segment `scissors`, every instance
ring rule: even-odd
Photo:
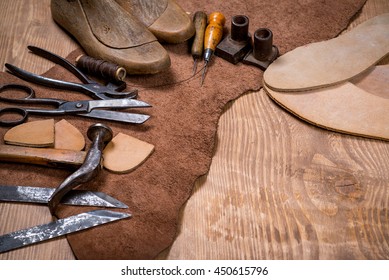
[[[13,65],[6,63],[5,66],[12,74],[24,80],[37,84],[54,88],[75,91],[89,95],[94,99],[103,99],[103,100],[115,98],[136,98],[138,93],[136,89],[129,91],[123,92],[126,86],[125,82],[121,82],[117,84],[109,83],[103,85],[89,78],[71,63],[67,60],[53,53],[35,46],[28,46],[28,49],[33,53],[57,64],[61,66],[70,72],[79,79],[83,83],[77,83],[59,80],[41,76],[32,73],[19,68]]]
[[[56,107],[54,109],[22,107],[12,107],[0,108],[0,125],[7,126],[11,126],[20,124],[26,121],[29,114],[54,115],[59,115],[70,114],[84,117],[129,123],[139,124],[144,122],[150,117],[147,115],[124,112],[105,110],[98,110],[101,109],[142,108],[147,107],[151,107],[148,103],[134,99],[124,98],[111,99],[107,100],[69,101],[59,99],[47,98],[36,98],[34,90],[29,86],[18,84],[5,84],[0,86],[0,101],[16,104],[49,105]],[[7,91],[21,91],[25,95],[21,98],[12,98],[4,94]],[[4,115],[11,115],[14,117],[10,120],[4,120]],[[14,115],[19,116],[16,120]]]

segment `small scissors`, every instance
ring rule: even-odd
[[[17,125],[23,123],[27,118],[29,114],[56,115],[71,114],[84,117],[129,123],[135,123],[139,124],[144,122],[150,117],[147,115],[115,111],[103,110],[98,110],[98,108],[102,109],[112,108],[110,109],[131,108],[138,108],[151,107],[148,103],[141,101],[127,98],[103,100],[75,101],[68,101],[59,99],[45,98],[35,98],[35,92],[31,87],[19,84],[6,84],[0,86],[0,101],[11,103],[45,105],[55,106],[55,109],[33,108],[10,107],[4,108],[0,108],[0,125],[7,126]],[[13,90],[25,92],[24,98],[11,98],[2,96],[6,90]],[[1,116],[7,115],[11,115],[15,114],[20,116],[20,118],[11,120],[1,120]]]
[[[118,84],[108,83],[106,86],[90,79],[71,63],[65,59],[46,50],[33,46],[28,46],[28,48],[32,53],[49,60],[61,66],[66,69],[78,78],[83,83],[76,83],[59,80],[54,79],[37,75],[29,72],[7,63],[5,65],[10,72],[16,76],[24,80],[37,84],[54,88],[69,90],[80,92],[88,95],[95,99],[102,99],[104,100],[114,98],[137,98],[137,89],[125,92],[122,92],[126,86],[125,81]]]

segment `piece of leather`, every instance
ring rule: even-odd
[[[55,138],[54,149],[61,149],[79,151],[83,150],[85,146],[85,138],[77,128],[73,125],[64,119],[60,121],[55,123]]]
[[[299,92],[277,92],[269,88],[265,84],[264,88],[267,94],[276,102],[281,106],[298,117],[314,125],[330,130],[343,133],[360,136],[389,141],[389,103],[389,95],[387,91],[388,86],[389,76],[383,77],[379,75],[382,72],[378,70],[369,72],[365,79],[369,80],[371,85],[367,86],[367,91],[350,82],[345,82],[341,84],[330,87],[315,90]],[[388,66],[382,66],[381,69],[388,69]]]
[[[330,40],[309,44],[295,49],[283,55],[270,65],[264,74],[264,81],[268,88],[278,91],[299,91],[312,89],[329,86],[346,81],[368,69],[389,53],[389,13],[375,17],[365,22],[348,32]]]
[[[167,71],[154,75],[136,76],[129,74],[126,79],[129,88],[139,88],[139,99],[151,104],[151,108],[139,110],[151,116],[149,120],[140,126],[107,122],[115,134],[121,132],[153,144],[156,150],[143,164],[130,173],[120,175],[104,170],[95,179],[79,188],[104,192],[127,204],[132,215],[132,219],[126,220],[66,236],[77,259],[152,259],[172,244],[179,231],[180,215],[183,206],[193,191],[194,183],[198,177],[208,172],[216,146],[218,121],[227,103],[252,90],[258,90],[262,85],[262,71],[256,67],[240,64],[234,65],[215,56],[209,65],[203,86],[200,86],[201,73],[192,78],[193,59],[188,52],[188,44],[165,45],[172,60],[172,67]],[[215,3],[201,0],[191,1],[177,0],[181,7],[193,14],[201,8],[207,11],[221,10],[227,19],[225,26],[230,26],[230,18],[238,13],[247,15],[250,19],[250,26],[254,28],[265,25],[271,29],[274,35],[274,44],[284,53],[309,42],[326,40],[334,37],[347,27],[349,21],[364,4],[365,0],[291,1],[287,0],[275,1],[259,1],[255,0],[241,1],[226,0]],[[71,172],[66,170],[48,169],[44,167],[6,163],[0,163],[0,177],[6,185],[27,185],[33,181],[38,185],[53,186],[59,185]],[[88,127],[95,121],[75,116],[66,116],[67,120],[74,125],[85,135]],[[57,79],[68,80],[72,75],[55,65],[45,74]],[[62,206],[58,207],[58,216],[64,217],[89,210],[85,208]],[[40,97],[54,97],[52,90],[39,86],[31,85]],[[77,94],[64,91],[56,91],[55,98],[75,100],[79,98]],[[0,73],[0,83],[22,82],[7,73]],[[72,63],[83,51],[77,49],[67,57]],[[40,119],[38,116],[31,116],[32,120]],[[0,128],[0,135],[4,134],[4,128]],[[86,150],[90,144],[88,140]]]
[[[54,147],[54,143],[55,139],[54,134],[54,119],[48,119],[46,120],[32,121],[20,124],[10,129],[5,133],[4,138],[4,142],[7,144],[22,146],[31,147]]]
[[[154,150],[154,145],[151,144],[131,136],[123,133],[119,133],[108,143],[103,152],[103,164],[106,169],[112,172],[119,173],[127,173],[132,171],[146,161],[149,156],[151,155]]]

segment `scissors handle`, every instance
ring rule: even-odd
[[[5,108],[1,108],[0,111],[0,126],[13,126],[18,125],[26,121],[28,116],[28,112],[25,109],[21,108],[12,107],[9,107]],[[6,115],[11,115],[13,116],[11,120],[4,119],[4,116],[8,116]],[[14,116],[15,114],[19,116],[20,117],[15,119],[15,117]]]

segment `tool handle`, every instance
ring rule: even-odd
[[[22,147],[10,145],[0,145],[0,161],[9,162],[13,162],[33,164],[42,165],[51,167],[64,168],[70,168],[75,169],[82,165],[84,161],[86,156],[86,152],[48,148],[42,148]]]
[[[219,12],[214,12],[209,15],[208,24],[208,25],[205,32],[204,43],[204,59],[207,63],[209,61],[212,55],[222,38],[224,25],[225,23],[225,18],[223,14]]]
[[[192,44],[191,53],[194,58],[198,58],[202,56],[204,44],[204,40],[205,30],[207,26],[207,14],[201,11],[199,11],[195,13],[193,20],[194,25],[195,29],[195,36]]]

